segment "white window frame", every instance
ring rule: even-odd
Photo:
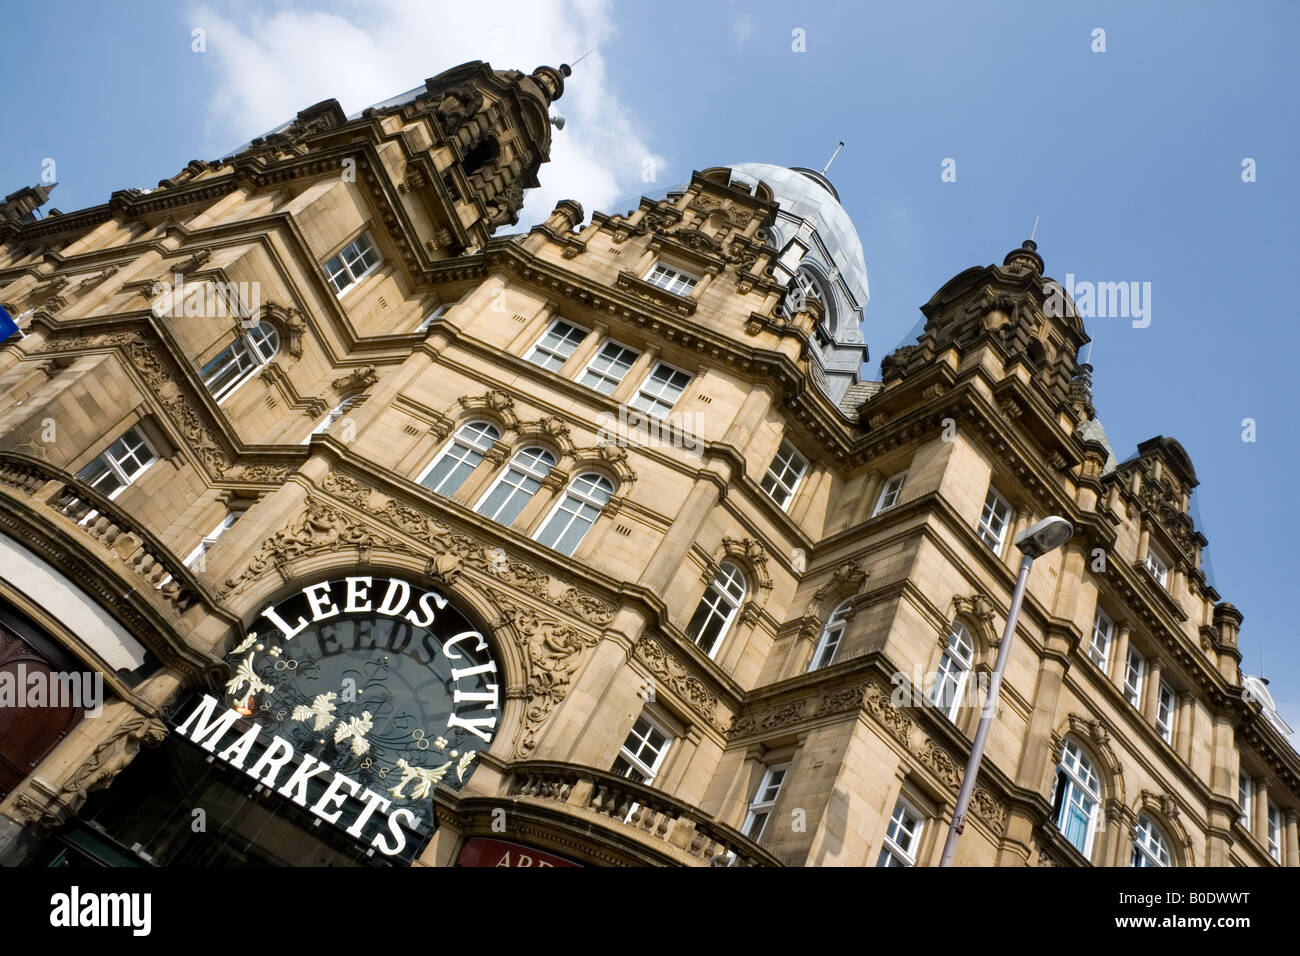
[[[1238,820],[1248,831],[1252,828],[1254,793],[1253,779],[1246,772],[1240,771],[1239,779],[1238,797],[1241,811]]]
[[[1065,786],[1061,793],[1060,807],[1055,808],[1054,824],[1064,837],[1070,842],[1061,824],[1072,804],[1080,810],[1086,810],[1088,816],[1086,824],[1084,847],[1071,844],[1090,860],[1093,847],[1102,795],[1100,782],[1090,757],[1074,740],[1066,739],[1061,759],[1058,763],[1055,790],[1064,776]]]
[[[347,397],[339,402],[313,429],[301,444],[309,444],[313,435],[325,433],[353,407],[360,401],[361,395]]]
[[[204,386],[219,405],[223,404],[241,385],[273,360],[278,353],[280,345],[278,330],[271,323],[263,321],[249,329],[241,329],[236,339],[200,369],[199,374]],[[219,372],[223,372],[233,362],[239,367],[236,376],[214,390],[212,384]],[[222,366],[215,372],[211,370],[220,362]]]
[[[690,374],[666,362],[658,361],[650,370],[638,386],[636,392],[628,403],[629,407],[656,418],[665,418],[672,410],[690,385],[692,378]],[[668,373],[667,388],[672,388],[673,378],[684,375],[685,379],[666,408],[661,411],[657,408],[665,403],[664,398],[667,389],[651,390],[652,383],[655,383],[655,373],[662,369]]]
[[[220,523],[207,535],[201,541],[183,562],[184,566],[188,568],[193,566],[243,514],[238,511],[230,511],[225,515]]]
[[[436,321],[441,319],[457,302],[439,303],[425,318],[417,328],[417,332],[421,332],[426,330]]]
[[[672,294],[684,297],[688,297],[699,281],[699,277],[689,272],[661,261],[656,261],[643,278],[647,282]]]
[[[1266,810],[1267,815],[1266,826],[1267,843],[1269,855],[1277,862],[1282,862],[1282,820],[1280,807],[1271,800],[1268,800]]]
[[[784,511],[787,511],[807,474],[809,463],[788,440],[783,439],[759,487]],[[785,498],[778,498],[777,492],[784,492]],[[793,482],[789,480],[789,473],[794,472]]]
[[[503,507],[515,498],[515,494],[523,490],[523,486],[519,484],[512,485],[513,492],[503,499],[494,516],[480,510],[497,488],[515,473],[523,479],[531,479],[538,482],[539,487],[530,492],[515,517],[524,510],[540,488],[542,484],[558,462],[557,457],[542,445],[530,445],[517,451],[475,505],[474,511],[491,521],[497,521]],[[550,464],[543,472],[532,461],[525,463],[521,461],[522,456],[532,451],[539,451],[550,459]]]
[[[1139,814],[1135,828],[1136,834],[1133,841],[1130,859],[1130,867],[1170,867],[1173,863],[1171,844],[1158,824],[1150,817],[1144,813]]]
[[[1148,665],[1147,659],[1135,648],[1130,645],[1125,663],[1123,690],[1125,698],[1135,707],[1141,709],[1142,705],[1142,698],[1145,687]]]
[[[128,428],[78,471],[76,477],[91,488],[95,487],[84,475],[97,463],[105,466],[119,483],[118,487],[107,495],[108,500],[113,500],[139,479],[160,457],[137,423]],[[122,465],[129,458],[139,463],[139,467],[129,474]],[[113,455],[113,448],[120,442],[127,442],[127,454]],[[137,453],[142,449],[150,456],[143,460]]]
[[[748,582],[744,571],[734,562],[727,560],[722,562],[696,608],[686,629],[686,637],[704,650],[710,658],[714,657],[726,638],[743,604],[748,588]],[[721,622],[711,647],[705,650],[700,643],[711,623],[719,618]],[[706,615],[696,634],[692,634],[693,624],[703,611]],[[730,586],[739,583],[740,595],[735,594]]]
[[[833,662],[847,626],[848,614],[852,600],[842,603],[833,610],[822,630],[807,669],[809,672],[828,666]]]
[[[1095,610],[1092,634],[1088,650],[1089,659],[1104,672],[1108,669],[1110,652],[1113,645],[1114,623],[1099,604]]]
[[[904,797],[900,796],[890,817],[880,853],[877,859],[877,867],[899,866],[906,867],[915,867],[920,843],[927,820],[926,816]],[[905,821],[910,817],[915,821],[915,829],[905,828]]]
[[[597,472],[584,472],[574,477],[540,526],[533,539],[563,555],[572,556],[595,524],[615,491],[614,482]],[[577,521],[585,521],[586,527],[568,550],[557,547],[560,542]],[[563,529],[558,532],[555,543],[547,544],[543,539],[552,523],[560,519],[562,513],[567,515]],[[584,516],[584,508],[596,509],[589,521]],[[579,483],[584,482],[595,487],[585,487]]]
[[[487,450],[500,440],[501,432],[493,422],[476,419],[465,423],[457,429],[417,477],[416,481],[433,493],[448,497],[454,495],[483,460]],[[466,464],[469,457],[476,455],[478,459],[457,485],[447,493],[424,484],[425,480],[445,457],[453,454],[457,455],[457,463]],[[475,435],[486,435],[485,428],[494,436],[483,445],[464,436],[472,429]],[[454,467],[443,480],[456,472]]]
[[[990,484],[977,526],[978,535],[997,555],[1001,554],[1007,534],[1013,523],[1014,511],[1009,501]],[[1005,510],[1005,518],[1000,529],[995,530],[988,520],[997,516],[997,509],[999,505]]]
[[[590,331],[574,322],[562,317],[555,317],[524,356],[527,361],[545,370],[558,374],[563,366],[574,353]],[[572,341],[572,347],[562,354],[559,350],[549,345],[544,344],[549,336],[556,332],[557,328],[562,325],[579,334]],[[540,355],[552,359],[559,359],[559,364],[551,369],[545,362],[537,360]],[[560,342],[566,344],[571,341],[566,332],[560,336]]]
[[[577,377],[577,383],[609,397],[630,371],[641,352],[615,339],[607,338],[602,343]],[[631,362],[617,380],[606,370],[599,370],[595,368],[596,363],[601,360],[605,352],[611,348],[632,354]],[[586,381],[589,376],[602,382],[611,383],[608,391]]]
[[[974,636],[960,619],[955,618],[948,630],[948,643],[942,654],[930,695],[930,703],[941,710],[950,720],[954,719],[963,701],[966,686],[973,667],[976,646]],[[944,696],[950,693],[952,699],[945,701]]]
[[[762,838],[767,823],[771,816],[790,766],[788,762],[767,767],[753,798],[750,803],[740,832],[756,843]],[[751,832],[756,822],[758,828]]]
[[[383,259],[368,230],[365,230],[323,263],[321,267],[327,282],[338,298],[341,298],[382,265]],[[356,261],[362,261],[364,267],[358,271],[353,269]],[[373,254],[374,261],[365,266],[365,260],[369,254]],[[341,285],[337,281],[340,276],[346,276],[349,281]],[[338,268],[331,268],[334,262],[338,262]],[[354,256],[349,262],[348,257],[350,253]]]
[[[906,470],[889,478],[882,488],[872,513],[873,517],[894,507],[897,503],[907,476]]]
[[[1168,573],[1168,564],[1157,551],[1149,546],[1144,561],[1144,567],[1162,588],[1167,587]]]
[[[629,778],[634,770],[645,778],[641,783],[651,785],[658,775],[675,740],[675,735],[644,709],[634,723],[620,748],[615,761],[615,767],[621,758],[629,765],[623,776]],[[648,726],[649,730],[657,731],[665,739],[662,748],[656,751],[653,763],[647,763],[639,756],[643,746],[649,746],[649,731],[643,736],[637,736],[637,727],[643,720]],[[638,745],[635,749],[628,747],[635,737]]]
[[[1157,689],[1155,724],[1158,732],[1162,739],[1172,745],[1176,719],[1177,697],[1172,688],[1162,680]]]

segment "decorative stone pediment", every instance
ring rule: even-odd
[[[505,430],[512,430],[519,427],[519,420],[514,408],[514,399],[508,394],[499,390],[488,390],[480,396],[461,396],[457,402],[464,411],[483,415],[488,418],[493,419]]]

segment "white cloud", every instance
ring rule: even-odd
[[[336,98],[348,115],[422,84],[424,79],[468,60],[483,59],[496,68],[531,72],[536,66],[572,62],[590,51],[567,80],[565,94],[553,108],[566,114],[565,130],[552,132],[552,159],[538,172],[542,187],[528,192],[520,226],[540,221],[560,199],[577,199],[587,212],[610,209],[615,199],[641,190],[641,172],[648,159],[660,171],[666,165],[637,132],[637,123],[608,80],[600,48],[615,32],[607,0],[531,0],[527,2],[411,3],[400,0],[355,0],[332,11],[294,9],[254,2],[219,10],[202,4],[191,9],[193,24],[207,30],[206,65],[216,73],[207,129],[209,155],[215,157],[293,117],[299,110],[325,99]]]

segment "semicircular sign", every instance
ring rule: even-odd
[[[408,833],[431,834],[433,787],[462,788],[473,772],[479,753],[490,745],[500,715],[499,670],[489,642],[444,595],[398,577],[353,576],[311,584],[264,609],[246,638],[228,654],[232,675],[226,686],[225,707],[206,695],[176,731],[280,795],[388,856],[408,856]]]

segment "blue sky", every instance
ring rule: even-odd
[[[839,139],[847,144],[829,172],[862,237],[872,288],[863,331],[873,353],[870,375],[921,319],[918,308],[950,277],[970,265],[998,262],[1038,223],[1039,250],[1054,278],[1151,282],[1151,324],[1137,329],[1126,319],[1093,319],[1094,399],[1120,458],[1159,433],[1186,446],[1202,483],[1195,497],[1217,589],[1245,613],[1242,642],[1247,673],[1266,672],[1285,715],[1300,726],[1300,669],[1290,605],[1300,524],[1292,477],[1300,435],[1292,392],[1299,334],[1291,300],[1275,298],[1300,257],[1300,184],[1287,164],[1297,153],[1300,4],[1276,2],[1199,3],[963,3],[602,3],[592,0],[470,5],[369,0],[313,5],[132,3],[130,17],[99,3],[57,1],[7,11],[8,43],[0,70],[7,93],[0,184],[4,193],[39,180],[43,159],[54,158],[59,184],[50,205],[68,211],[105,201],[116,188],[152,186],[194,158],[212,159],[310,104],[333,95],[350,113],[468,58],[526,70],[594,52],[579,65],[558,105],[570,119],[525,219],[534,221],[567,195],[606,211],[622,211],[711,165],[750,160],[821,168]],[[955,159],[957,182],[941,183],[940,163]],[[1241,182],[1245,157],[1256,161],[1257,182]],[[1106,53],[1091,52],[1095,28],[1106,30]],[[1241,440],[1247,417],[1255,421],[1256,441]],[[791,49],[795,29],[804,31],[806,52]],[[193,52],[194,29],[204,29],[205,51]],[[656,181],[641,181],[648,158]]]

